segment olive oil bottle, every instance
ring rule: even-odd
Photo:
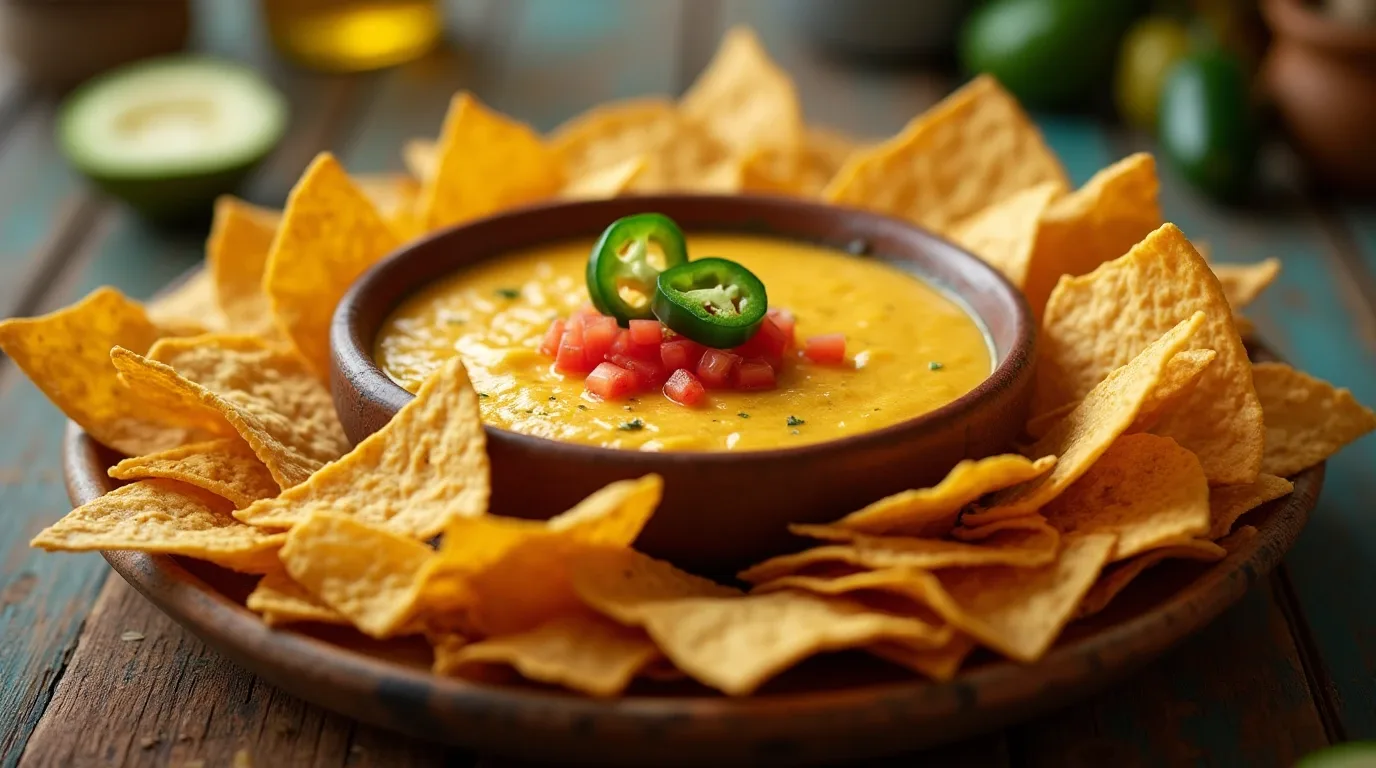
[[[271,36],[279,51],[307,67],[330,72],[364,71],[395,65],[418,58],[432,48],[439,38],[442,24],[439,0],[261,0]]]

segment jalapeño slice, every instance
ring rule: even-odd
[[[763,282],[741,264],[723,258],[703,258],[666,270],[659,275],[652,307],[654,315],[665,325],[677,333],[699,343],[716,348],[732,348],[742,344],[754,335],[765,317],[769,305]]]
[[[592,302],[600,313],[614,317],[625,328],[631,319],[649,319],[653,316],[651,306],[660,269],[650,262],[650,244],[657,244],[663,256],[665,270],[687,263],[688,259],[684,234],[672,219],[659,213],[644,213],[618,219],[607,228],[592,249],[586,270],[586,285]]]

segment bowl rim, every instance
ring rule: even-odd
[[[870,222],[870,228],[898,227],[966,262],[963,268],[985,273],[1012,308],[1013,342],[1006,354],[978,385],[943,406],[880,428],[830,440],[790,447],[739,451],[644,451],[585,444],[525,434],[484,423],[485,435],[524,449],[573,453],[602,462],[643,466],[647,472],[667,461],[689,461],[706,464],[779,462],[877,446],[916,432],[939,429],[963,421],[1026,374],[1036,357],[1037,327],[1024,295],[999,271],[954,242],[912,222],[864,209],[775,195],[712,195],[676,194],[543,203],[510,209],[498,214],[451,226],[404,243],[357,278],[336,307],[330,327],[330,349],[334,373],[332,387],[346,381],[361,397],[384,401],[394,413],[415,397],[383,372],[371,352],[378,328],[365,328],[359,307],[392,270],[400,270],[434,241],[460,237],[473,227],[496,226],[510,219],[534,218],[569,209],[617,208],[632,201],[650,211],[694,202],[753,209],[783,208],[843,215]],[[991,322],[952,286],[938,284],[933,278],[918,274],[920,279],[952,298],[992,337]],[[409,284],[383,318],[430,280]],[[744,227],[683,227],[687,231],[742,232]],[[814,242],[802,237],[773,232],[767,236],[799,242]],[[566,237],[533,242],[527,248]],[[833,244],[818,243],[844,252]]]

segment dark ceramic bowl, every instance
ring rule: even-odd
[[[413,397],[380,370],[372,357],[377,329],[400,302],[421,287],[466,266],[540,244],[576,238],[592,239],[616,218],[653,209],[672,217],[687,231],[737,231],[829,245],[889,261],[918,274],[962,300],[985,326],[995,349],[996,369],[979,387],[940,409],[886,428],[830,442],[785,449],[743,452],[644,452],[577,445],[487,427],[495,514],[549,518],[611,481],[658,473],[666,480],[662,506],[637,543],[639,549],[701,573],[723,573],[798,546],[785,528],[789,522],[828,522],[888,494],[933,484],[961,459],[982,457],[1007,450],[1024,424],[1032,380],[1035,330],[1022,295],[993,269],[961,249],[909,223],[871,213],[782,198],[661,196],[565,203],[520,210],[446,230],[407,245],[371,269],[353,286],[337,308],[331,332],[333,397],[347,436],[356,442],[377,430]],[[706,498],[732,500],[730,504],[704,503]]]

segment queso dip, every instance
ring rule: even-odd
[[[688,246],[693,258],[720,256],[743,264],[765,283],[770,306],[787,308],[797,317],[796,338],[839,333],[847,339],[844,365],[817,365],[792,352],[778,376],[777,389],[765,391],[711,390],[704,404],[690,409],[654,391],[627,400],[607,403],[584,391],[583,377],[561,375],[538,347],[553,319],[569,315],[589,301],[584,277],[591,241],[560,243],[511,254],[456,273],[407,299],[380,329],[375,355],[385,373],[412,392],[451,355],[461,354],[478,395],[486,424],[534,436],[607,447],[656,451],[735,451],[782,448],[837,439],[889,426],[945,405],[980,384],[991,372],[991,352],[983,330],[962,307],[920,279],[889,264],[794,241],[733,234],[689,234]]]

